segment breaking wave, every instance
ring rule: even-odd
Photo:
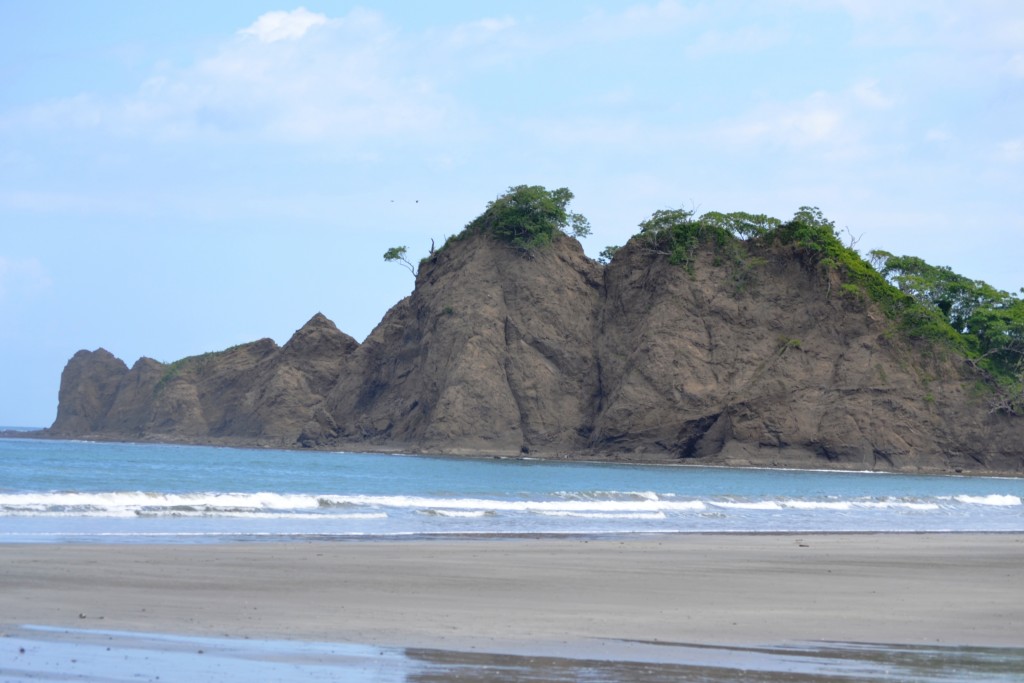
[[[980,496],[961,495],[955,496],[955,500],[961,503],[980,505],[1003,506],[1018,506],[1022,505],[1022,501],[1021,497],[1010,495],[1004,495],[992,494],[994,495]]]
[[[914,499],[892,498],[868,499],[800,499],[680,498],[675,495],[645,492],[588,491],[574,492],[559,491],[544,499],[459,498],[395,495],[290,494],[266,492],[244,493],[202,492],[196,493],[96,492],[0,493],[0,516],[70,516],[93,517],[213,516],[234,517],[371,519],[386,517],[389,511],[406,511],[451,518],[473,518],[505,514],[527,513],[568,517],[658,519],[714,509],[749,514],[761,513],[880,511],[929,512],[963,506],[1022,506],[1022,497],[1009,494],[961,495]]]

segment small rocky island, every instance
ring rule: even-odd
[[[1024,335],[1024,301],[988,287],[998,299],[971,299],[935,296],[954,273],[913,259],[875,252],[872,266],[838,238],[834,226],[815,209],[802,208],[790,222],[748,214],[657,211],[625,245],[603,251],[602,263],[586,257],[577,239],[590,231],[583,216],[567,212],[570,192],[518,185],[492,203],[459,234],[411,268],[417,276],[414,292],[391,308],[362,345],[317,313],[282,346],[268,339],[167,363],[141,357],[131,368],[104,349],[77,352],[62,373],[57,420],[40,436],[343,450],[581,458],[717,465],[937,472],[1024,473],[1024,395],[1020,394]],[[980,310],[1003,321],[1001,336],[981,327]],[[404,246],[385,255],[404,260]],[[920,294],[929,274],[933,289]]]

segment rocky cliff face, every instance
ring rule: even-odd
[[[96,437],[185,441],[235,440],[281,446],[293,445],[300,430],[345,368],[348,358],[359,344],[318,313],[282,347],[267,339],[166,364],[141,357],[130,370],[103,348],[94,352],[80,351],[69,361],[62,376],[57,420],[49,430],[55,436]]]
[[[447,246],[421,265],[414,293],[393,307],[361,346],[318,313],[281,348],[268,339],[166,365],[143,357],[130,369],[104,350],[76,353],[64,371],[54,435],[259,443],[263,445],[509,455],[578,456],[717,464],[946,471],[1024,471],[1024,420],[988,412],[983,385],[959,356],[934,344],[905,340],[872,304],[842,288],[835,275],[804,263],[790,248],[764,249],[741,262],[720,258],[708,248],[686,269],[634,242],[622,248],[608,267],[589,260],[574,239],[562,239],[527,255],[483,235],[470,235]]]
[[[92,352],[83,350],[76,353],[69,361],[62,374],[57,415],[51,431],[63,435],[78,435],[95,433],[104,429],[105,418],[118,394],[119,385],[129,370],[124,362],[102,348]]]
[[[598,385],[594,341],[603,287],[601,267],[585,257],[577,242],[566,239],[529,257],[518,256],[503,243],[476,236],[444,250],[422,266],[413,295],[394,307],[353,356],[352,373],[340,378],[324,405],[334,422],[306,435],[317,443],[340,444],[354,440],[380,445],[398,444],[433,450],[516,454],[536,449],[548,452],[585,449],[587,441],[578,433],[588,422]]]
[[[608,267],[601,331],[597,337],[601,387],[591,446],[600,451],[628,450],[722,464],[816,466],[862,469],[969,468],[981,466],[1014,471],[1021,468],[1024,422],[990,414],[962,358],[931,344],[903,341],[890,322],[866,300],[843,292],[836,278],[803,263],[790,249],[767,250],[745,263],[720,263],[712,252],[701,253],[691,272],[632,245]]]

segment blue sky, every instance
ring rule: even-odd
[[[260,0],[158,3],[106,0],[0,0],[0,425],[48,426],[55,416],[60,370],[75,351],[103,346],[130,364],[143,355],[166,361],[268,336],[281,343],[318,310],[360,341],[413,285],[411,275],[380,257],[389,246],[405,244],[416,258],[482,212],[487,202],[513,184],[568,186],[594,229],[584,246],[593,257],[607,245],[622,244],[653,211],[665,208],[757,212],[788,219],[802,204],[816,206],[868,249],[915,255],[1013,292],[1024,285],[1024,7],[1018,0],[799,0],[752,2],[692,2],[687,0],[518,2],[307,2],[302,6]]]

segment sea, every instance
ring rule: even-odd
[[[254,449],[0,438],[0,543],[221,543],[329,539],[580,536],[611,537],[644,534],[728,533],[931,532],[1024,532],[1024,479],[971,476],[926,476],[907,474],[623,464],[539,460]]]

